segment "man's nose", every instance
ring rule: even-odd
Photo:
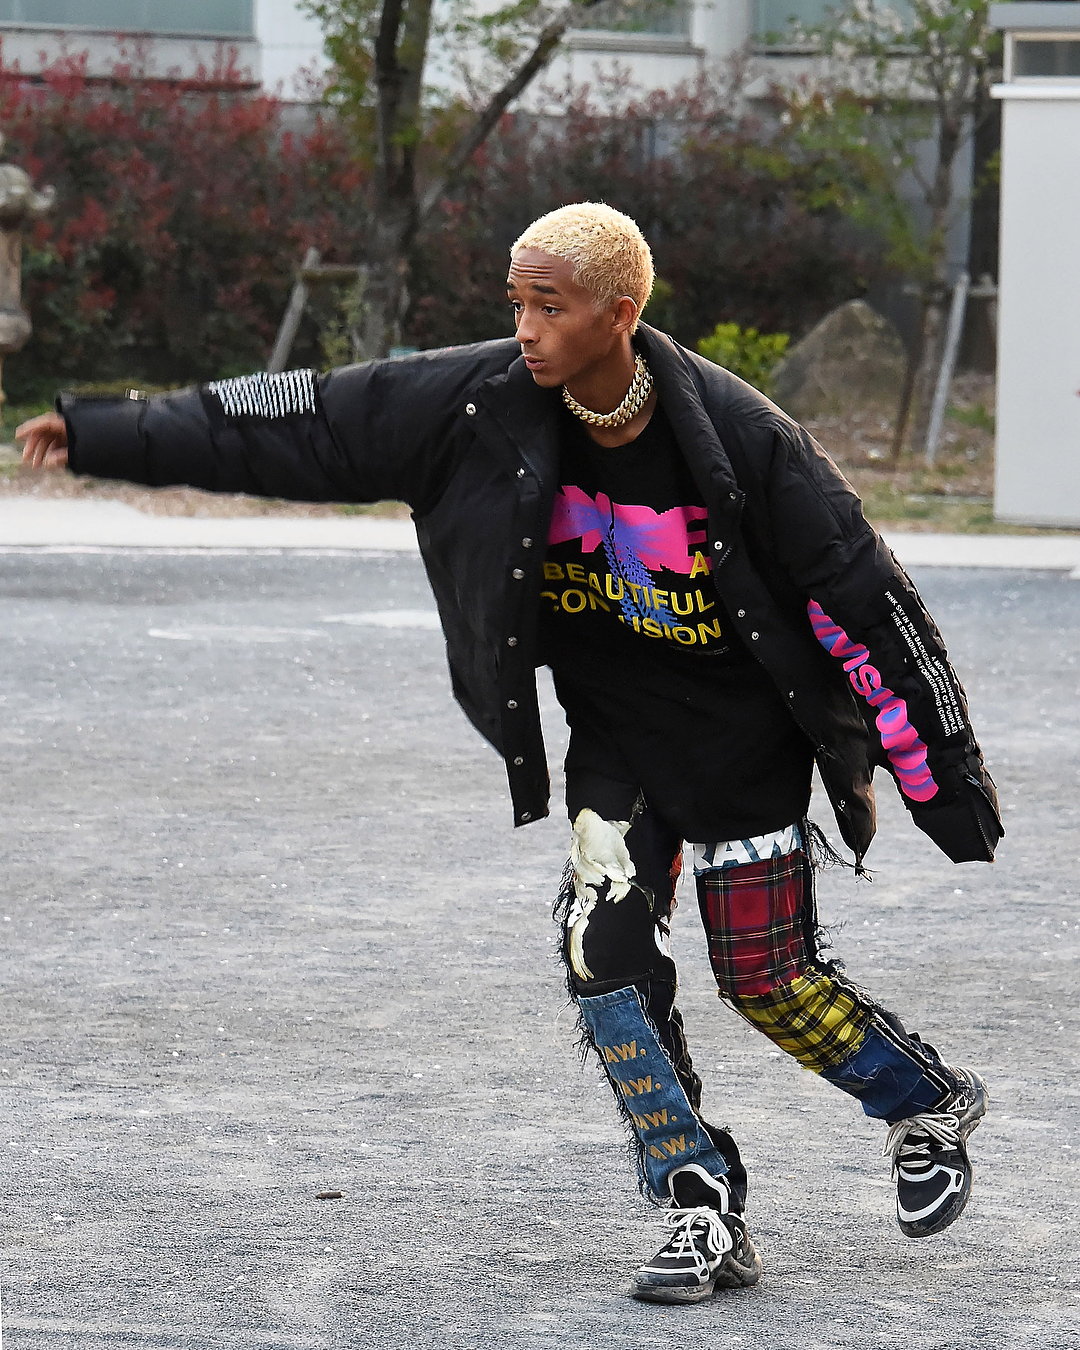
[[[536,341],[535,321],[523,313],[518,316],[515,336],[521,344],[529,344]]]

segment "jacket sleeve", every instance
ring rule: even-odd
[[[310,369],[229,379],[149,398],[103,399],[62,395],[56,404],[67,424],[70,468],[74,473],[122,479],[154,486],[185,485],[222,493],[248,493],[296,500],[358,502],[399,499],[420,510],[436,498],[453,464],[456,427],[470,377],[475,380],[476,364],[450,351],[342,368],[320,376]]]
[[[871,753],[891,774],[915,823],[955,861],[991,861],[1002,833],[995,789],[970,724],[965,693],[950,663],[944,641],[916,589],[887,546],[864,519],[860,499],[830,459],[803,429],[787,421],[776,430],[767,491],[773,537],[784,569],[804,599],[812,631],[849,683],[868,725]]]

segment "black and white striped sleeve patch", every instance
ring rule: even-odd
[[[209,383],[207,391],[217,396],[227,417],[256,417],[270,419],[315,412],[315,386],[316,372],[309,368],[275,374],[260,373]]]

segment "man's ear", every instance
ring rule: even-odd
[[[613,331],[617,333],[632,331],[637,321],[639,310],[637,305],[631,297],[623,296],[616,301],[614,308],[614,314]]]

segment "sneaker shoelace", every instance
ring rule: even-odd
[[[929,1149],[935,1144],[943,1148],[956,1148],[960,1142],[960,1123],[957,1115],[950,1113],[920,1113],[897,1122],[890,1127],[881,1154],[891,1159],[893,1177],[895,1178],[902,1162],[916,1165],[930,1162]]]
[[[711,1249],[718,1255],[733,1249],[733,1240],[730,1232],[717,1211],[707,1206],[689,1208],[679,1208],[666,1211],[663,1216],[664,1225],[672,1231],[672,1236],[665,1248],[673,1257],[681,1257],[692,1254],[697,1264],[704,1267],[707,1263],[698,1245],[698,1239],[706,1239]]]

